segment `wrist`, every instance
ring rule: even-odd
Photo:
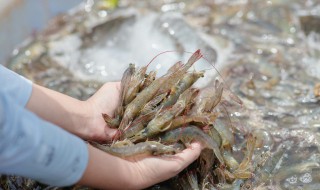
[[[89,161],[84,173],[78,184],[88,186],[101,189],[129,189],[127,188],[133,189],[134,175],[128,175],[128,173],[133,173],[129,162],[121,158],[116,157],[101,151],[95,148],[88,144]],[[134,188],[137,189],[139,188]]]
[[[98,135],[96,131],[93,128],[95,122],[93,121],[97,118],[94,117],[94,114],[95,116],[93,106],[87,101],[79,101],[78,106],[78,113],[74,114],[73,123],[75,129],[78,136],[86,140],[91,140],[96,139]]]
[[[84,102],[66,95],[60,93],[40,86],[35,84],[33,84],[32,94],[26,106],[26,108],[36,114],[43,119],[52,123],[82,138],[86,138],[90,137],[90,129],[86,128],[89,124],[87,123],[90,122],[90,107]]]
[[[81,101],[80,110],[82,110],[80,119],[75,120],[78,126],[81,125],[81,136],[82,138],[90,140],[107,141],[111,140],[117,134],[117,130],[111,128],[107,126],[102,116],[102,113],[105,113],[112,117],[113,117],[113,113],[117,106],[119,101],[119,90],[117,87],[121,83],[107,83],[101,87],[92,97],[85,101]]]

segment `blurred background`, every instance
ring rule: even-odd
[[[81,0],[67,0],[69,1],[57,0],[54,1],[46,0],[0,0],[0,61],[3,65],[6,60],[7,60],[13,49],[28,37],[36,33],[44,28],[44,27],[52,17],[60,13],[65,12],[75,6],[84,1]]]

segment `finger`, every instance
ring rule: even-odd
[[[119,130],[110,128],[107,126],[105,127],[105,131],[106,139],[109,140],[116,139],[118,135],[118,131]]]
[[[140,156],[135,157],[135,162],[137,162],[137,160],[143,165],[142,170],[148,171],[150,172],[151,170],[151,176],[155,175],[156,177],[151,178],[146,184],[143,184],[146,186],[166,180],[176,175],[198,158],[201,152],[202,148],[200,144],[196,142],[193,143],[191,143],[191,146],[179,153],[173,156],[166,157],[156,156],[152,156],[146,157],[142,155],[139,159],[138,157]]]
[[[198,158],[201,152],[202,148],[201,144],[198,142],[193,142],[190,144],[191,146],[184,150],[180,153],[179,152],[176,156],[180,157],[182,161],[181,163],[182,167],[186,167],[192,163],[192,162]]]
[[[168,171],[172,174],[169,177],[173,176],[177,174],[189,165],[198,158],[201,152],[202,148],[202,147],[199,142],[195,142],[191,143],[191,146],[179,153],[171,157],[156,157],[157,161],[159,168],[164,171]]]

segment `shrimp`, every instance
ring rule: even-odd
[[[252,132],[254,136],[254,138],[255,136],[257,140],[256,143],[256,148],[261,148],[263,147],[267,149],[271,149],[274,143],[274,140],[270,133],[266,130],[262,129],[256,129]]]
[[[135,65],[131,63],[130,63],[128,68],[127,68],[123,74],[121,81],[121,105],[124,106],[124,102],[126,94],[127,94],[130,83],[135,72]]]
[[[215,159],[214,158],[213,150],[211,149],[203,149],[199,157],[200,167],[200,175],[202,179],[206,178],[208,175],[214,164]]]
[[[134,120],[133,119],[140,111],[145,105],[145,104],[153,98],[158,93],[159,90],[163,84],[170,81],[174,79],[178,76],[174,74],[177,73],[177,72],[173,73],[170,73],[157,79],[151,83],[148,87],[142,90],[130,104],[128,104],[123,116],[123,118],[120,124],[119,128],[120,130],[124,130],[130,121]],[[202,55],[198,49],[191,57],[188,62],[188,67],[186,66],[182,67],[185,68],[191,67],[192,64],[196,61],[202,57]]]
[[[260,164],[259,162],[256,168],[255,167],[256,171],[254,172],[254,176],[256,177],[250,178],[244,181],[244,187],[254,187],[264,182],[270,178],[271,176],[271,174],[273,174],[277,164],[281,161],[283,156],[285,152],[284,148],[281,147],[281,149],[272,155],[268,152],[264,155],[263,156],[265,157]],[[241,188],[244,189],[250,189],[248,188]]]
[[[230,149],[235,143],[234,135],[231,128],[230,124],[227,123],[220,119],[216,119],[213,124],[215,129],[216,129],[220,136],[222,140],[222,147],[227,148],[225,149]]]
[[[211,112],[212,110],[221,100],[223,89],[223,83],[217,82],[216,81],[216,85],[214,87],[210,87],[206,88],[200,92],[198,96],[196,97],[195,104],[191,111],[191,114],[195,114],[198,113],[200,114],[204,112]]]
[[[134,136],[137,132],[141,131],[150,120],[155,116],[156,112],[157,111],[153,111],[146,114],[142,115],[141,115],[134,120],[129,126],[126,130],[123,131],[122,135],[122,139],[128,138]]]
[[[239,165],[238,161],[234,158],[230,151],[225,150],[223,153],[223,157],[225,161],[226,165],[231,172],[236,171],[234,170],[238,169]]]
[[[117,114],[115,118],[111,118],[108,114],[102,113],[102,116],[104,120],[109,127],[115,128],[119,126],[120,122],[119,114],[118,116]]]
[[[151,137],[170,128],[171,123],[173,119],[183,111],[192,98],[198,91],[197,89],[190,88],[181,94],[178,100],[172,107],[168,109],[164,109],[159,111],[159,114],[156,114],[155,118],[150,121],[145,129],[142,130],[133,137],[130,139],[134,142],[149,137]]]
[[[183,65],[181,61],[179,61],[177,62],[170,67],[167,72],[168,73],[173,73],[179,70]]]
[[[250,170],[251,163],[254,150],[256,141],[256,138],[254,137],[250,134],[247,140],[247,152],[241,163],[240,163],[238,168],[232,173],[235,177],[235,178],[242,179],[247,179],[252,177],[252,173]]]
[[[145,114],[146,114],[155,110],[157,110],[156,108],[159,103],[165,98],[166,94],[161,94],[157,96],[148,102],[143,108],[140,112],[142,115]],[[160,109],[160,107],[157,108]]]
[[[147,142],[142,142],[134,145],[122,147],[110,147],[105,145],[101,145],[97,143],[93,142],[90,142],[90,144],[99,149],[112,155],[123,158],[138,155],[144,154],[151,155],[172,155],[182,151],[178,149],[171,146],[164,145],[158,142],[154,141],[145,141]]]
[[[110,145],[110,147],[115,147],[113,148],[117,147],[116,148],[122,147],[135,145],[129,140],[127,139],[121,141],[117,141]]]
[[[217,144],[220,148],[222,144],[222,139],[218,131],[211,125],[207,125],[206,127],[209,127],[209,131],[207,133],[216,143],[217,141]]]
[[[179,179],[179,181],[183,190],[200,190],[199,184],[196,172],[188,171],[185,175],[187,176],[181,176]]]
[[[124,94],[124,105],[128,105],[136,96],[143,84],[144,79],[145,75],[148,65],[144,67],[143,67],[137,72],[132,75],[131,78],[130,82],[129,82],[126,94]]]
[[[142,89],[146,88],[148,86],[155,80],[157,72],[155,71],[150,71],[150,72],[145,79],[141,88]]]
[[[186,73],[186,75],[179,81],[177,85],[172,88],[169,97],[163,102],[162,106],[165,107],[172,105],[178,99],[179,95],[194,84],[199,78],[204,76],[204,72],[193,72],[191,73]]]
[[[119,126],[119,130],[124,130],[127,126],[139,112],[140,112],[147,102],[151,100],[157,92],[160,87],[166,80],[165,79],[167,78],[161,78],[157,79],[142,91],[141,91],[135,99],[129,104],[128,104],[126,108],[121,122]]]
[[[226,93],[227,91],[229,99],[238,104],[239,105],[243,105],[243,103],[241,99],[239,97],[229,90],[225,90]]]
[[[195,126],[187,126],[189,127],[175,129],[167,132],[163,135],[161,137],[161,142],[168,143],[172,143],[180,140],[185,144],[187,144],[195,140],[199,141],[202,145],[204,147],[210,149],[212,149],[215,155],[221,164],[224,165],[224,160],[219,148],[218,144],[207,134],[205,133],[197,127]]]
[[[108,126],[115,128],[119,126],[121,118],[123,114],[124,110],[124,102],[125,96],[127,93],[131,79],[133,75],[135,72],[135,65],[131,63],[130,63],[128,68],[127,68],[123,74],[121,81],[121,89],[120,102],[114,114],[116,116],[113,118],[111,118],[108,114],[102,113],[102,116]]]
[[[187,115],[179,116],[173,119],[169,129],[168,130],[176,129],[177,128],[186,124],[193,122],[199,123],[202,125],[208,125],[214,122],[218,115],[215,113],[210,113],[206,114],[202,114],[186,116]]]
[[[224,87],[223,89],[223,83],[221,82],[217,79],[215,81],[215,91],[214,95],[210,100],[212,101],[209,101],[205,104],[204,111],[209,112],[215,107],[216,107],[219,102],[221,101],[223,91]]]
[[[243,184],[243,180],[242,179],[238,179],[236,180],[231,184],[225,183],[221,184],[223,183],[218,184],[219,190],[240,190],[240,188],[241,188]]]
[[[185,65],[184,65],[176,71],[172,73],[170,71],[169,74],[171,74],[170,80],[169,80],[165,83],[163,85],[159,90],[158,94],[160,94],[164,93],[168,91],[179,82],[180,79],[183,78],[188,69],[197,61],[202,57],[202,53],[201,55],[200,50],[197,50],[189,59]]]

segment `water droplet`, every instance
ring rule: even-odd
[[[287,38],[287,41],[286,39],[287,44],[292,45],[294,44],[294,40],[291,38]]]
[[[162,67],[161,64],[157,64],[156,67],[156,69],[160,69]]]
[[[26,50],[25,53],[26,56],[30,56],[31,54],[30,50]]]
[[[102,10],[98,12],[98,15],[101,17],[106,17],[108,15],[107,12],[108,11]]]
[[[19,48],[18,50],[17,48],[13,50],[12,55],[15,56],[19,53]]]
[[[270,51],[274,54],[275,54],[279,51],[275,48],[271,48]]]
[[[310,173],[306,173],[302,175],[301,175],[299,179],[300,181],[304,183],[308,183],[312,182],[312,177]]]
[[[170,28],[169,33],[170,35],[174,35],[175,33],[175,31],[171,29]]]
[[[162,24],[162,27],[167,28],[169,27],[169,24],[166,22]]]
[[[241,114],[240,112],[234,112],[234,115],[238,117],[242,115]]]
[[[294,27],[290,27],[289,31],[292,33],[295,33],[296,32],[296,28]]]
[[[291,177],[286,179],[287,182],[291,184],[296,184],[297,182],[297,176],[295,175]]]
[[[255,20],[256,18],[255,14],[253,14],[255,13],[251,11],[247,13],[247,18],[251,20]]]
[[[92,0],[87,0],[85,4],[84,8],[86,12],[90,12],[92,8],[93,4],[94,6],[94,1]]]

